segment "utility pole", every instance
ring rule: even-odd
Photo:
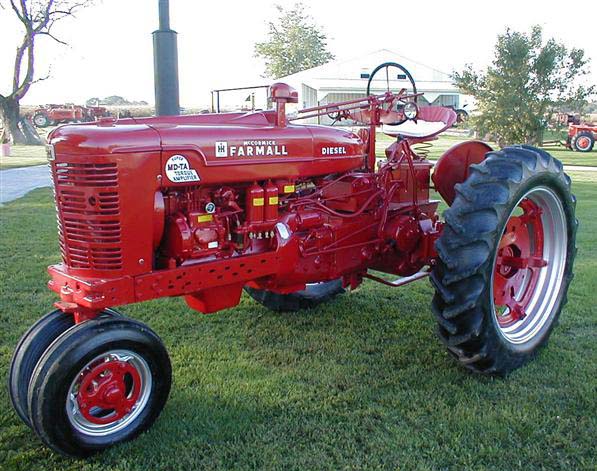
[[[178,68],[177,43],[177,32],[170,28],[169,0],[159,0],[159,29],[153,32],[154,70],[155,103],[156,113],[157,116],[169,115],[180,115]]]

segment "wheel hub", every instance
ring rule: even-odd
[[[103,397],[104,402],[111,405],[115,405],[119,403],[123,398],[123,389],[117,385],[110,388],[104,392]]]
[[[148,365],[141,357],[132,352],[120,350],[109,352],[94,359],[83,368],[71,386],[67,402],[67,412],[73,426],[81,432],[91,435],[105,435],[116,431],[125,426],[138,415],[147,402],[151,388],[152,380]]]
[[[584,149],[583,150],[588,148],[590,144],[590,140],[586,136],[582,136],[577,139],[577,144],[580,149]]]
[[[517,216],[511,216],[506,225],[504,233],[499,244],[494,276],[494,301],[497,319],[500,326],[509,326],[526,316],[526,307],[532,295],[540,269],[548,264],[543,258],[543,228],[541,220],[542,211],[538,205],[529,199],[520,201],[518,207],[522,214]]]
[[[128,413],[139,399],[141,386],[141,378],[135,367],[125,361],[111,359],[93,367],[84,372],[77,397],[79,409],[85,418],[94,424],[105,424],[119,420]]]

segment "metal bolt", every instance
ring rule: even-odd
[[[138,263],[140,264],[138,265],[143,265],[145,262],[143,258],[139,259]]]

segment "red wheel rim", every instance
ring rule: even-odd
[[[523,214],[510,217],[499,244],[494,271],[493,289],[495,312],[498,323],[501,327],[507,327],[526,317],[526,307],[534,292],[539,274],[540,269],[548,264],[543,257],[543,242],[544,238],[543,225],[541,219],[542,210],[537,204],[528,199],[523,199],[518,206]]]
[[[577,142],[577,147],[582,150],[588,149],[590,145],[590,140],[589,138],[585,136],[580,136],[582,137],[577,138],[576,144]]]
[[[103,425],[119,420],[129,413],[140,397],[141,385],[141,378],[136,368],[128,362],[117,360],[110,360],[87,370],[83,375],[77,397],[79,408],[84,417],[92,423]]]
[[[141,412],[148,402],[152,387],[152,373],[147,363],[139,353],[128,350],[110,350],[87,363],[76,376],[71,385],[67,395],[66,409],[71,425],[78,431],[86,435],[99,436],[104,436],[118,431],[129,425]]]
[[[491,300],[497,328],[501,335],[510,343],[520,345],[531,341],[542,334],[551,323],[561,303],[561,292],[567,264],[568,242],[567,218],[561,198],[553,189],[543,186],[539,186],[531,189],[521,198],[509,216],[502,233],[496,252],[491,278]]]

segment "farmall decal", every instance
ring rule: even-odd
[[[190,167],[188,160],[182,155],[173,155],[167,160],[165,167],[165,172],[168,179],[174,183],[191,182],[200,181],[200,178],[196,171]]]
[[[271,156],[288,156],[286,145],[282,144],[278,144],[275,140],[248,140],[240,144],[231,144],[226,141],[215,141],[215,156],[219,158],[228,157],[248,157]]]

